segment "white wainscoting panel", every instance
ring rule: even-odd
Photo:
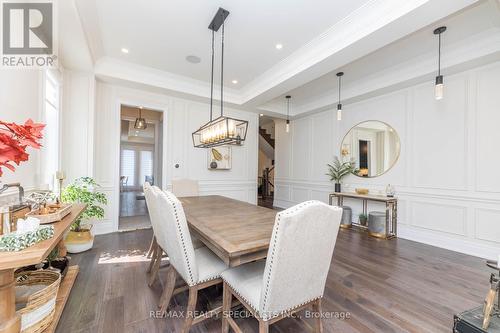
[[[327,170],[324,164],[330,162],[332,157],[339,154],[339,147],[343,137],[352,126],[360,122],[370,120],[381,120],[395,128],[401,139],[401,155],[395,166],[383,176],[369,179],[349,176],[344,179],[343,190],[352,192],[357,187],[369,188],[371,193],[383,194],[388,183],[395,185],[399,202],[398,207],[399,237],[486,258],[496,258],[500,250],[500,180],[496,170],[500,164],[500,156],[498,152],[500,115],[500,61],[488,65],[445,77],[445,95],[443,101],[434,100],[434,86],[432,81],[351,104],[344,105],[343,120],[330,126],[327,122],[335,115],[335,109],[293,120],[292,132],[287,136],[278,129],[277,134],[275,194],[274,206],[287,208],[309,198],[326,201],[334,186],[324,174]],[[344,204],[353,208],[353,221],[357,219],[362,210],[361,201],[345,199]],[[384,205],[369,202],[368,211],[385,210]],[[324,143],[331,133],[334,144]],[[291,173],[287,168],[291,165]]]
[[[500,238],[500,209],[491,209],[477,208],[475,211],[475,238],[483,240],[493,242],[499,242]]]
[[[500,162],[499,144],[500,142],[500,131],[499,127],[500,121],[500,65],[496,65],[477,72],[477,88],[476,143],[476,153],[475,157],[476,173],[476,191],[500,193],[500,177],[496,175]]]
[[[461,206],[432,202],[424,202],[414,201],[410,204],[411,208],[411,217],[412,225],[417,227],[454,234],[464,236],[466,236],[466,208]]]

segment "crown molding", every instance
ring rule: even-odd
[[[158,89],[174,93],[192,95],[205,100],[210,100],[210,87],[209,83],[164,71],[157,69],[128,62],[109,57],[103,57],[97,61],[94,67],[94,72],[97,77],[104,81],[121,81],[125,83],[152,87]],[[224,99],[228,104],[241,105],[241,98],[235,90],[230,88],[224,87]],[[220,91],[220,85],[214,85],[214,92]],[[217,100],[218,94],[214,93],[214,100]]]
[[[436,69],[436,56],[433,51],[422,56],[416,57],[379,72],[366,76],[362,79],[350,82],[343,87],[343,102],[344,106],[378,94],[405,88],[410,85],[433,80]],[[442,63],[442,70],[445,76],[491,62],[500,60],[500,28],[493,28],[448,46],[443,51],[446,55]],[[338,99],[336,90],[319,96],[311,96],[310,100],[304,103],[295,105],[292,114],[294,118],[334,108]],[[283,112],[282,107],[277,100],[258,108],[263,111],[276,112]]]
[[[479,0],[371,0],[323,33],[303,46],[248,84],[239,89],[225,88],[225,100],[230,106],[256,112],[267,109],[279,116],[283,111],[276,106],[269,108],[269,104],[265,104],[286,92],[299,87],[329,72],[345,65],[445,17],[476,3]],[[95,75],[101,80],[168,93],[205,101],[209,100],[210,89],[209,83],[145,66],[123,61],[115,58],[100,56],[103,47],[99,37],[99,17],[90,22],[85,22],[86,31],[90,25],[95,27],[86,33],[92,53],[97,60],[94,66]],[[312,105],[304,108],[295,108],[295,114],[306,112],[316,108]],[[326,96],[323,104],[327,104],[330,97]],[[87,11],[93,9],[82,6]],[[78,4],[82,0],[76,0]]]

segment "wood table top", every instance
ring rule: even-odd
[[[86,204],[73,204],[70,213],[59,222],[51,223],[54,227],[54,236],[47,240],[38,243],[21,251],[13,252],[0,252],[0,270],[13,269],[29,265],[37,264],[44,260],[47,256],[59,242],[62,238],[66,230],[68,230],[72,223],[79,217],[86,207]]]
[[[277,211],[221,196],[213,196],[185,197],[179,198],[182,203],[187,220],[192,232],[215,253],[231,266],[236,266],[243,263],[266,257],[271,237]]]
[[[382,195],[365,194],[358,194],[354,192],[335,192],[330,194],[330,196],[340,197],[353,198],[367,200],[384,202],[388,202],[397,201],[397,197],[390,197]]]

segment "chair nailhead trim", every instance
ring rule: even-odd
[[[174,210],[174,214],[176,219],[176,224],[178,233],[181,239],[182,249],[183,247],[184,254],[183,258],[187,267],[190,281],[188,281],[188,285],[193,287],[196,283],[193,276],[190,262],[188,257],[187,250],[185,243],[185,242],[179,220],[178,214],[177,203],[174,201],[172,199],[167,193],[166,195],[167,201],[171,204]]]
[[[291,208],[281,212],[277,213],[277,219],[276,224],[273,231],[274,236],[272,240],[272,248],[271,257],[267,259],[271,261],[269,261],[269,271],[267,275],[265,293],[264,292],[263,309],[267,305],[270,281],[272,273],[272,269],[274,261],[276,246],[278,239],[278,232],[282,216],[289,216],[294,214],[298,211],[306,207],[314,205],[319,202],[315,200],[310,200],[297,205]],[[303,305],[309,302],[313,301],[322,297],[321,296],[304,302],[300,304],[282,311],[278,314],[274,315],[267,319],[267,314],[262,317],[265,321],[273,318],[281,314],[285,313]],[[242,297],[235,288],[232,288]]]

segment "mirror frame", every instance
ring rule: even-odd
[[[377,120],[368,119],[357,123],[351,127],[349,129],[343,137],[340,143],[340,146],[339,155],[342,161],[342,146],[344,141],[349,133],[356,127],[364,123],[369,122],[377,122],[385,124],[388,127],[393,129],[397,137],[399,145],[399,147],[397,155],[394,161],[390,167],[382,173],[375,176],[371,176],[363,177],[353,173],[354,176],[364,179],[369,178],[376,178],[381,176],[385,174],[391,170],[397,163],[401,154],[401,140],[398,132],[394,127],[383,121]]]

